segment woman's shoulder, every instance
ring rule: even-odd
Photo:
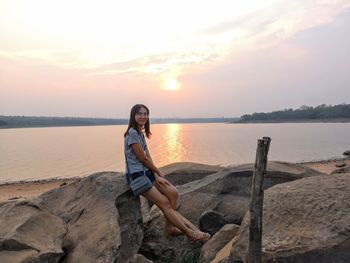
[[[138,131],[132,127],[130,129],[129,127],[128,134],[129,135],[140,135]]]

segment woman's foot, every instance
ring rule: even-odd
[[[210,236],[210,234],[208,233],[197,230],[198,231],[191,231],[191,233],[187,236],[189,240],[194,242],[197,241],[205,241],[209,240]]]
[[[165,235],[168,236],[178,236],[183,234],[183,232],[181,230],[174,226],[167,226],[165,230]]]

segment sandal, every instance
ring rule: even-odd
[[[209,240],[210,236],[211,237],[209,233],[204,232],[200,231],[192,231],[192,232],[188,237],[189,241],[195,242],[198,241],[205,241]]]

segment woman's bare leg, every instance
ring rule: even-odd
[[[156,187],[161,193],[167,197],[173,209],[176,210],[177,206],[177,202],[178,198],[179,195],[177,190],[176,187],[171,184],[167,185],[163,184],[155,184]],[[165,231],[167,235],[179,235],[183,234],[183,232],[172,224],[166,217],[166,220]],[[184,221],[185,225],[187,224]]]
[[[155,185],[158,190],[169,199],[171,205],[174,210],[176,210],[177,206],[177,202],[178,200],[179,194],[175,186],[171,184],[167,185],[163,184],[158,184],[156,183]]]
[[[162,211],[167,219],[175,226],[183,232],[189,239],[194,240],[205,240],[209,238],[208,234],[200,231],[194,231],[185,225],[182,219],[181,219],[173,208],[168,198],[164,195],[154,186],[152,188],[142,195],[145,197],[149,200],[156,204]]]

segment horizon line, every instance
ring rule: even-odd
[[[20,117],[39,118],[78,118],[85,119],[83,118],[90,119],[106,119],[123,120],[127,120],[130,118],[126,118],[108,117],[89,117],[69,116],[48,116],[40,115],[42,116],[26,115],[0,115],[0,117]],[[224,119],[241,118],[239,117],[228,117],[222,116],[220,117],[151,117],[151,119]]]

